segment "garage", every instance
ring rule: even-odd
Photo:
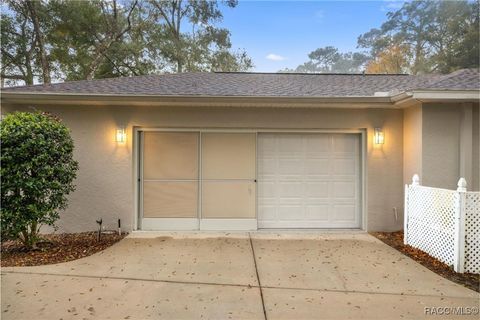
[[[361,228],[361,134],[321,133],[258,133],[258,228]]]
[[[260,228],[361,228],[361,133],[278,132],[232,131],[167,131],[151,129],[140,132],[140,213],[139,223],[142,230],[255,230]]]

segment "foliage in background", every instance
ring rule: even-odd
[[[394,74],[403,73],[408,67],[409,47],[404,45],[394,45],[389,47],[378,53],[376,57],[369,61],[366,66],[366,73],[381,73]]]
[[[147,0],[143,11],[147,13],[151,22],[151,35],[153,42],[157,44],[157,55],[163,57],[168,63],[170,68],[177,72],[191,71],[244,71],[250,69],[253,65],[251,60],[244,51],[236,52],[231,52],[230,32],[226,29],[214,26],[222,20],[223,16],[216,1],[196,0],[175,1]],[[238,0],[228,0],[224,2],[227,7],[233,8],[238,4]],[[182,31],[187,26],[191,27],[191,31]]]
[[[223,18],[219,2],[203,0],[176,0],[172,1],[150,0],[86,0],[82,1],[66,0],[4,0],[9,10],[4,11],[1,16],[2,58],[1,80],[8,85],[17,84],[49,83],[53,80],[75,80],[149,74],[167,72],[208,71],[244,71],[253,67],[252,60],[244,50],[231,50],[230,31],[216,26]],[[238,2],[234,0],[228,0],[223,3],[227,8],[234,8]]]
[[[229,31],[218,26],[223,17],[221,9],[236,7],[238,0],[226,0],[222,2],[203,0],[175,0],[171,1],[153,0],[4,0],[4,5],[9,9],[3,11],[1,17],[1,84],[13,85],[18,84],[49,83],[53,80],[75,80],[149,74],[167,72],[210,71],[246,71],[253,67],[252,60],[244,50],[232,50]],[[381,73],[404,72],[415,74],[428,73],[448,73],[458,69],[479,67],[479,1],[439,1],[427,0],[405,2],[401,9],[387,13],[387,21],[380,26],[360,35],[357,41],[359,52],[342,52],[331,46],[316,49],[309,54],[309,60],[296,68],[281,70],[287,72],[330,72],[351,73],[364,71]],[[399,60],[399,52],[405,53],[404,58]]]
[[[368,73],[409,73],[413,74],[432,73],[449,73],[462,68],[478,68],[480,62],[479,35],[479,1],[435,1],[429,0],[407,2],[397,11],[387,13],[387,21],[378,28],[374,28],[358,37],[357,47],[367,51],[340,53],[337,48],[329,46],[317,49],[309,54],[309,60],[295,69],[287,69],[281,71],[294,72],[360,72],[364,70]]]
[[[42,225],[55,226],[55,222],[59,219],[59,211],[67,208],[67,195],[74,190],[74,181],[79,164],[73,159],[73,152],[74,146],[69,129],[56,118],[48,114],[37,112],[32,113],[16,112],[7,115],[0,123],[1,159],[1,204],[0,214],[2,238],[13,239],[20,239],[26,247],[35,249],[39,230]]]
[[[12,15],[8,15],[2,12],[1,17],[1,72],[2,86],[5,78],[6,80],[15,83],[19,81],[28,84],[32,84],[35,77],[42,77],[43,81],[47,83],[50,82],[49,73],[49,64],[45,65],[45,49],[43,33],[46,28],[46,12],[43,7],[34,2],[7,0],[6,2],[12,12],[16,13]]]
[[[332,46],[326,46],[328,47],[319,48],[311,52],[308,56],[310,60],[294,69],[286,69],[281,71],[284,72],[318,73],[355,73],[359,72],[364,68],[365,64],[369,59],[369,56],[363,53],[357,52],[353,53],[353,52],[342,53],[336,48]]]
[[[437,73],[447,73],[464,68],[478,67],[480,58],[479,49],[479,1],[413,1],[405,3],[399,10],[387,14],[388,20],[378,29],[372,29],[358,38],[359,47],[368,49],[373,57],[377,57],[381,53],[393,47],[408,48],[408,65],[404,70],[413,74],[439,72]]]

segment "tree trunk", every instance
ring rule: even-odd
[[[85,76],[86,80],[92,80],[94,77],[95,73],[99,66],[102,62],[104,57],[103,58],[104,49],[99,49],[99,51],[96,55],[92,61],[89,65],[87,69],[87,73]]]
[[[35,2],[31,0],[26,0],[26,4],[29,10],[33,24],[34,30],[36,37],[36,42],[38,46],[40,57],[40,61],[42,69],[43,84],[51,84],[50,68],[45,49],[45,43],[44,39],[43,34],[40,28],[40,24],[37,10],[35,6]]]
[[[421,52],[421,48],[419,43],[417,43],[415,53],[415,58],[413,70],[412,70],[414,75],[415,75],[419,72],[420,58]]]
[[[19,237],[25,247],[31,250],[35,250],[39,248],[37,247],[38,237],[38,221],[33,221],[30,226],[25,229],[21,231]]]
[[[26,72],[24,81],[26,85],[31,85],[35,84],[32,82],[34,81],[33,77],[32,63],[31,65],[30,53],[27,53],[25,57],[26,62],[25,69]]]

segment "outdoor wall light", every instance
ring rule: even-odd
[[[126,142],[126,131],[124,127],[120,127],[116,129],[116,142],[118,143],[122,143]]]
[[[382,129],[380,128],[375,128],[374,131],[374,143],[377,144],[384,144],[385,140],[384,133]]]

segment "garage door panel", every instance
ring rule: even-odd
[[[333,152],[353,153],[357,150],[357,146],[358,140],[356,135],[341,134],[337,134],[332,136],[333,142]]]
[[[306,196],[310,199],[327,199],[329,196],[329,183],[327,182],[307,182],[306,185],[306,193],[305,191]]]
[[[306,210],[307,220],[316,221],[320,221],[327,222],[329,219],[329,207],[328,203],[323,205],[308,205],[306,206]]]
[[[264,195],[263,200],[268,199],[273,199],[275,198],[277,193],[276,188],[277,190],[277,184],[273,181],[269,181],[271,182],[263,182],[258,184],[258,188],[259,192],[260,193]]]
[[[333,185],[333,196],[336,198],[348,198],[355,199],[356,195],[356,183],[353,181],[349,182],[334,182]]]
[[[303,196],[304,192],[304,184],[300,182],[299,182],[280,181],[278,185],[278,195],[282,198],[286,199],[291,198],[300,198]]]
[[[282,139],[274,139],[277,141],[273,142],[278,145],[278,154],[280,155],[285,154],[289,156],[293,156],[296,154],[302,154],[304,148],[303,143],[299,145],[298,135],[294,134],[286,134],[284,135],[283,135]],[[278,134],[274,136],[278,137]]]
[[[355,175],[357,171],[357,161],[354,159],[335,159],[334,164],[334,168],[333,173],[337,175]]]
[[[315,154],[315,153],[322,154],[329,153],[329,151],[331,147],[331,137],[327,135],[309,134],[310,135],[305,135],[306,146],[308,155]]]
[[[277,202],[276,203],[278,206],[280,208],[284,206],[303,206],[304,204],[304,203],[303,199],[297,198],[277,198]]]
[[[257,161],[261,162],[259,161],[263,162],[260,164],[259,162],[258,170],[258,174],[260,174],[265,177],[270,175],[270,176],[274,177],[276,173],[277,170],[276,165],[276,159],[263,159]]]
[[[277,148],[276,147],[276,142],[277,140],[275,135],[273,134],[263,134],[262,140],[258,140],[258,148],[262,150],[263,154],[267,157],[270,155],[275,156]]]
[[[290,220],[290,221],[303,220],[304,212],[303,207],[301,206],[286,205],[277,209],[277,216],[276,218],[283,221]]]
[[[260,228],[360,228],[360,145],[359,134],[258,134],[258,177],[260,186],[258,192],[259,211],[258,224]],[[268,187],[261,187],[263,183],[268,183]],[[268,150],[263,150],[264,145]]]
[[[329,159],[312,159],[308,158],[304,163],[305,167],[305,172],[310,175],[327,175],[331,172],[330,163]]]
[[[296,174],[298,175],[291,174],[293,175],[277,175],[276,179],[271,179],[274,181],[275,181],[280,184],[280,183],[284,183],[299,182],[304,181],[305,177],[304,175]]]
[[[333,211],[335,220],[339,222],[345,222],[347,221],[352,222],[356,221],[356,207],[353,203],[352,205],[335,205]]]
[[[303,174],[304,170],[304,166],[302,161],[301,160],[293,159],[279,159],[277,172],[281,175],[296,175]]]

